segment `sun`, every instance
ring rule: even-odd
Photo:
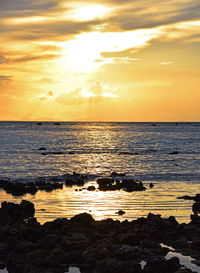
[[[103,17],[108,13],[110,9],[107,7],[102,5],[94,4],[93,5],[89,5],[83,6],[74,10],[74,18],[80,21],[87,21],[92,20]]]
[[[106,16],[107,16],[107,14],[113,10],[112,8],[101,4],[93,4],[82,2],[84,3],[77,2],[73,2],[75,3],[64,3],[64,9],[67,8],[67,9],[62,16],[64,16],[66,20],[67,19],[83,22],[84,21],[90,21],[96,19],[102,18]]]

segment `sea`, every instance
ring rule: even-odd
[[[108,218],[131,221],[140,217],[145,217],[150,213],[159,214],[163,217],[175,216],[178,222],[189,222],[193,201],[176,198],[185,195],[193,196],[200,192],[200,123],[196,122],[116,122],[5,122],[0,122],[0,179],[7,179],[27,183],[41,177],[60,176],[64,174],[76,172],[90,175],[86,186],[80,188],[76,186],[66,187],[51,192],[39,191],[34,195],[27,194],[19,197],[15,197],[0,189],[0,201],[11,201],[19,204],[24,199],[34,202],[36,210],[36,217],[40,223],[63,217],[70,218],[77,214],[85,212],[89,213],[97,220]],[[123,173],[129,178],[142,181],[147,190],[137,192],[115,191],[103,192],[98,190],[91,192],[86,189],[88,185],[93,185],[98,188],[96,181],[98,177],[109,177],[112,172]],[[126,213],[120,216],[116,213],[121,209]],[[153,188],[148,187],[150,183],[154,184]]]

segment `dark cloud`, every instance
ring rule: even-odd
[[[156,1],[158,0],[150,1],[145,1],[125,1],[132,3],[123,10],[119,10],[119,12],[113,15],[109,20],[110,23],[117,24],[121,29],[126,30],[132,30],[142,28],[150,28],[158,26],[165,25],[182,21],[192,20],[199,19],[200,15],[200,1],[189,1],[185,2],[173,1],[174,0],[168,1]],[[111,1],[115,3],[119,1]]]
[[[22,11],[26,11],[34,13],[41,10],[46,11],[50,9],[55,9],[61,1],[51,0],[9,0],[1,0],[0,5],[0,10],[6,12],[15,12],[15,14],[19,11],[19,15],[21,16],[22,15],[20,12]]]
[[[57,40],[62,39],[67,40],[67,37],[71,35],[78,34],[82,32],[88,31],[92,30],[94,26],[101,24],[101,20],[95,20],[87,22],[60,21],[55,22],[51,21],[47,22],[40,22],[33,24],[13,25],[2,24],[3,27],[1,28],[0,33],[5,36],[11,39],[28,40],[36,40],[40,39]]]
[[[72,35],[93,30],[95,26],[106,24],[102,31],[110,31],[133,30],[143,28],[150,28],[162,25],[165,25],[182,21],[199,19],[200,15],[200,2],[195,0],[182,1],[176,0],[161,1],[159,0],[109,0],[105,1],[101,0],[94,2],[99,3],[111,4],[118,9],[112,12],[110,17],[99,20],[93,20],[86,22],[78,22],[60,19],[60,15],[63,11],[62,0],[0,0],[1,18],[11,19],[19,17],[34,16],[44,16],[47,20],[24,24],[9,24],[2,20],[2,27],[0,31],[0,34],[11,39],[28,40],[46,39],[51,40],[68,39]],[[67,8],[64,9],[67,13]]]

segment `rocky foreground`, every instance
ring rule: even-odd
[[[19,205],[13,203],[3,202],[0,209],[0,268],[6,267],[9,273],[63,273],[68,271],[69,266],[76,266],[80,268],[81,273],[170,273],[172,272],[181,273],[192,272],[188,269],[181,268],[178,258],[172,258],[168,260],[164,258],[169,250],[168,248],[161,247],[159,243],[164,243],[173,247],[180,252],[190,255],[200,261],[200,220],[198,215],[193,215],[191,223],[187,224],[179,224],[173,216],[167,219],[163,219],[158,215],[149,214],[147,218],[142,218],[129,222],[127,220],[122,222],[109,219],[99,221],[95,221],[91,215],[85,213],[76,216],[70,219],[58,219],[41,225],[34,217],[35,210],[33,204],[28,201],[23,200]],[[142,268],[141,261],[145,261],[146,265]]]

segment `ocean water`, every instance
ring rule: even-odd
[[[128,193],[123,191],[113,192],[102,192],[74,191],[78,187],[65,188],[51,193],[39,192],[34,196],[28,195],[15,198],[1,190],[0,195],[0,201],[7,200],[18,202],[23,198],[34,202],[36,206],[36,217],[42,222],[59,217],[70,217],[81,212],[89,212],[97,219],[109,217],[117,219],[134,219],[141,216],[146,216],[149,212],[158,213],[164,216],[175,215],[180,222],[188,222],[191,211],[192,202],[176,199],[176,197],[187,194],[192,196],[200,191],[200,123],[156,123],[154,127],[152,123],[128,123],[68,122],[57,125],[53,122],[44,122],[40,125],[36,122],[0,122],[0,178],[8,178],[22,180],[27,183],[33,179],[43,176],[60,175],[75,172],[91,174],[97,176],[109,176],[113,171],[125,173],[129,177],[143,181],[147,188],[146,192],[138,192]],[[115,214],[120,208],[127,212],[120,217]],[[148,185],[152,181],[155,185],[154,189],[149,189]],[[95,184],[95,179],[91,179],[88,184]],[[47,149],[43,151],[38,149],[43,147]],[[175,151],[179,152],[176,154],[169,154]]]

